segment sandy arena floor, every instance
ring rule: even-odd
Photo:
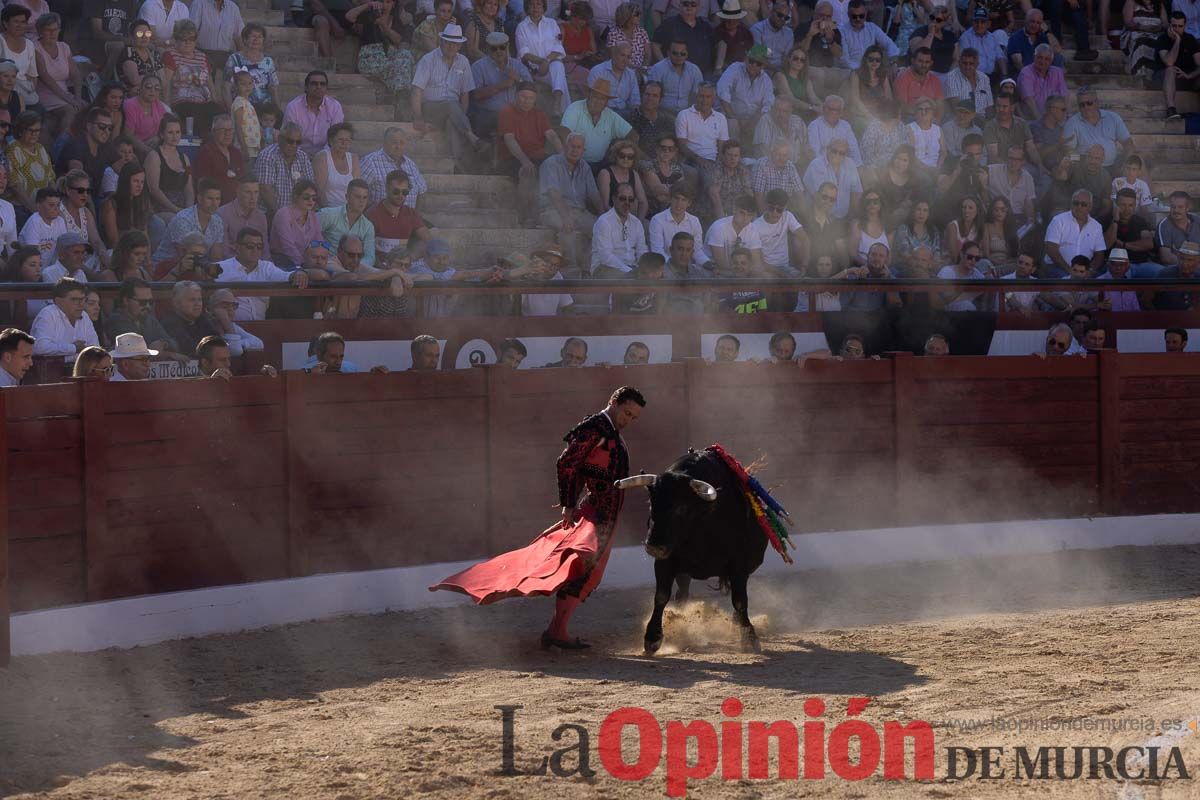
[[[936,725],[937,777],[932,781],[825,780],[693,781],[689,796],[702,798],[869,797],[987,797],[1119,798],[1200,797],[1200,735],[1186,725],[1200,715],[1200,547],[1113,550],[802,575],[751,581],[751,610],[765,644],[762,656],[738,652],[724,618],[725,597],[719,614],[702,603],[669,617],[664,655],[643,659],[639,644],[652,590],[599,593],[584,606],[573,627],[595,643],[588,654],[543,653],[535,645],[551,601],[509,601],[482,610],[470,607],[305,624],[265,632],[207,638],[124,651],[22,658],[0,674],[0,794],[63,798],[510,798],[514,800],[567,797],[646,798],[666,796],[662,766],[643,783],[621,783],[602,769],[598,755],[598,727],[608,713],[624,705],[641,705],[660,719],[721,721],[720,704],[729,695],[744,701],[743,719],[804,721],[803,700],[823,697],[829,729],[845,718],[846,697],[873,697],[862,718],[880,727],[885,720],[925,719]],[[1065,721],[1140,719],[1184,721],[1168,742],[1179,747],[1192,780],[953,781],[945,778],[945,748],[952,746],[1124,745],[1144,743],[1157,731],[963,731],[955,723],[995,716]],[[562,722],[580,723],[590,732],[594,779],[499,775],[502,740],[498,704],[518,704],[516,737],[518,770],[575,740],[553,743],[549,733]]]

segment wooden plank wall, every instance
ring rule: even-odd
[[[7,522],[9,531],[9,598],[13,612],[81,602],[86,599],[85,558],[85,505],[81,383],[25,387],[4,392],[7,446],[3,449],[6,455]]]
[[[288,575],[287,540],[288,498],[283,380],[252,376],[234,381],[161,381],[151,391],[132,383],[85,382],[88,517],[87,548],[87,598],[92,600],[284,577]]]

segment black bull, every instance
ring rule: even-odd
[[[646,485],[650,494],[651,507],[645,549],[655,560],[656,589],[653,612],[646,628],[644,643],[646,653],[656,653],[663,640],[662,616],[676,579],[680,577],[680,590],[676,597],[678,602],[686,598],[689,578],[719,578],[729,583],[737,623],[741,626],[743,645],[756,651],[760,649],[757,637],[748,615],[748,578],[763,562],[768,539],[758,525],[737,478],[718,456],[709,451],[690,451],[659,475],[637,475],[617,483],[622,490]]]

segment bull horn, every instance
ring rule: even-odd
[[[705,501],[712,502],[716,500],[718,495],[717,490],[710,484],[704,481],[697,479],[691,479],[689,485],[696,495]]]
[[[634,488],[653,486],[657,479],[657,475],[644,473],[617,480],[614,485],[619,489],[624,490]]]

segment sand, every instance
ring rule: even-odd
[[[809,572],[751,580],[751,612],[763,641],[763,654],[740,653],[726,617],[728,599],[696,585],[702,602],[668,614],[664,651],[654,659],[641,656],[641,637],[653,590],[599,592],[581,608],[573,628],[595,644],[587,653],[542,652],[535,643],[552,604],[545,599],[317,622],[259,632],[182,641],[124,651],[19,658],[0,674],[0,795],[70,798],[545,798],[574,797],[641,798],[666,796],[663,766],[642,782],[619,782],[601,768],[596,733],[607,714],[624,705],[642,706],[660,719],[721,721],[720,703],[733,695],[745,705],[744,719],[805,721],[804,700],[821,697],[829,729],[845,719],[848,697],[873,697],[861,718],[874,725],[921,718],[935,725],[936,777],[929,781],[843,780],[704,780],[690,784],[691,798],[999,797],[1144,798],[1200,796],[1200,780],[947,780],[946,747],[1138,744],[1157,731],[959,729],[968,720],[998,717],[1112,726],[1124,717],[1182,720],[1165,744],[1178,746],[1191,775],[1200,776],[1200,736],[1186,725],[1200,714],[1200,548],[1168,547],[1065,552],[1053,555],[902,566],[836,573]],[[593,777],[501,776],[501,704],[523,705],[516,713],[516,767],[523,770],[575,737],[553,743],[550,732],[561,723],[578,723],[589,731]]]

